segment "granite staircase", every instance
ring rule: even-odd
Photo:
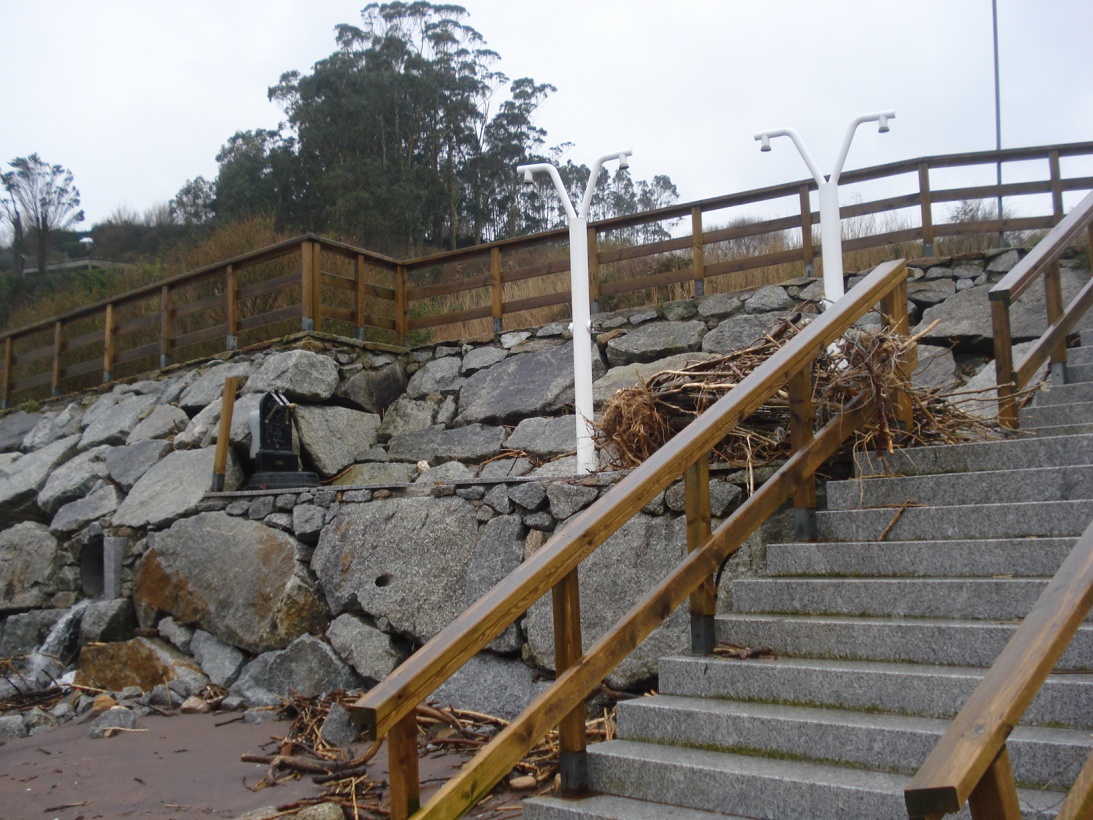
[[[1066,384],[1041,392],[1023,414],[1021,436],[998,441],[912,449],[885,460],[860,458],[855,479],[827,484],[827,509],[818,513],[820,542],[769,545],[766,576],[733,581],[732,612],[717,619],[718,640],[773,648],[778,658],[743,660],[681,656],[661,660],[659,694],[619,704],[617,740],[589,747],[588,762],[592,796],[577,800],[554,796],[526,802],[524,813],[531,820],[594,818],[618,820],[707,820],[729,817],[793,820],[907,818],[902,790],[1093,517],[1093,345],[1071,351]],[[1083,626],[1008,743],[1025,817],[1052,817],[1093,746],[1093,622]]]

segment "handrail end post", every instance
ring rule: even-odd
[[[707,656],[712,654],[716,643],[715,615],[691,613],[690,619],[691,654],[698,656]]]
[[[589,793],[589,786],[587,753],[584,749],[577,751],[562,751],[559,756],[559,764],[560,786],[562,793],[569,796],[577,796]]]
[[[378,721],[376,712],[374,708],[356,705],[352,705],[349,710],[351,721],[356,725],[360,727],[361,735],[367,742],[374,742],[377,738]]]
[[[961,804],[955,786],[949,785],[915,789],[912,783],[912,788],[905,789],[903,794],[909,818],[929,818],[959,811]]]

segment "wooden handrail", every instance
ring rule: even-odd
[[[1004,752],[1007,739],[1093,605],[1093,524],[1090,524],[966,703],[904,791],[909,818],[919,818],[959,811],[966,801],[993,801],[992,790],[989,786],[977,795],[983,778]],[[1093,788],[1093,777],[1087,776],[1076,781],[1071,795],[1085,805]],[[973,815],[1009,820],[1010,815],[978,814],[973,804]],[[992,781],[1012,782],[1012,772],[999,778],[996,774]]]
[[[1090,193],[1039,242],[1034,249],[989,291],[995,354],[996,382],[998,386],[999,421],[1004,426],[1015,429],[1018,425],[1018,405],[1016,397],[1043,364],[1050,359],[1053,365],[1066,365],[1066,338],[1078,321],[1093,304],[1093,280],[1085,285],[1064,309],[1058,259],[1085,230],[1093,247],[1093,193]],[[1014,364],[1012,356],[1013,339],[1009,313],[1013,302],[1024,294],[1038,278],[1043,278],[1048,309],[1048,328],[1021,362]],[[1065,371],[1059,366],[1056,373],[1065,379]]]
[[[879,301],[891,327],[906,327],[906,298],[894,298],[906,281],[906,262],[899,260],[880,265],[833,307],[820,316],[594,504],[574,517],[543,546],[352,706],[352,713],[367,737],[402,736],[420,703],[547,592],[573,581],[577,566],[662,490],[703,460],[723,437],[789,381],[796,379],[792,392],[799,398],[803,388],[798,378],[827,347]],[[860,406],[835,418],[817,433],[795,433],[796,452],[770,481],[708,537],[701,522],[709,501],[693,497],[687,503],[689,552],[686,558],[613,628],[567,667],[560,663],[557,681],[489,744],[414,817],[456,817],[489,790],[540,737],[576,710],[596,685],[689,595],[710,593],[708,581],[720,564],[785,500],[810,481],[813,473],[857,426],[869,408]],[[405,761],[405,767],[391,770],[392,791],[408,797],[402,805],[392,804],[392,817],[408,817],[416,808],[416,761]],[[689,495],[709,493],[709,487],[692,477],[686,482]],[[573,601],[572,590],[554,595],[556,601]],[[698,617],[708,617],[709,604],[700,602]],[[813,496],[803,491],[798,498],[806,502]]]
[[[87,362],[101,358],[103,379],[113,378],[113,366],[155,356],[148,340],[136,338],[134,324],[126,317],[109,333],[105,321],[109,310],[160,314],[159,364],[172,364],[172,353],[188,346],[223,339],[223,350],[235,348],[237,332],[262,340],[257,329],[299,316],[303,328],[348,321],[356,338],[365,338],[369,329],[392,334],[396,344],[404,345],[418,333],[480,321],[470,335],[518,326],[509,318],[528,310],[568,304],[568,285],[551,282],[550,293],[527,297],[506,290],[508,285],[561,273],[569,265],[557,258],[567,232],[555,230],[400,261],[340,242],[307,234],[160,281],[46,320],[0,334],[5,344],[0,403],[7,408],[13,394],[49,386],[57,394],[66,379],[94,372]],[[816,182],[807,179],[604,220],[589,225],[589,264],[594,312],[603,300],[646,289],[681,286],[697,297],[706,294],[716,282],[737,286],[734,276],[790,263],[811,274],[813,259],[812,230],[818,219],[808,200]],[[844,252],[921,241],[925,255],[933,255],[938,237],[1050,228],[1060,219],[1063,192],[1091,190],[1093,177],[1062,177],[1060,158],[1093,155],[1093,142],[914,158],[843,173],[843,184],[905,176],[914,181],[912,191],[843,207],[840,218],[852,218],[902,209],[917,209],[921,225],[878,233],[845,242]],[[1053,211],[1048,215],[969,223],[938,223],[930,209],[939,202],[1038,193],[1050,193]],[[941,189],[931,184],[930,170],[1042,159],[1048,168],[1039,181]],[[736,206],[795,199],[792,215],[704,232],[703,217]],[[717,243],[787,232],[796,248],[754,256],[719,260],[706,249]],[[310,263],[302,259],[295,275],[233,288],[241,270],[300,252],[305,243],[314,248]],[[642,226],[664,226],[688,218],[692,234],[622,247],[610,241],[612,232]],[[237,316],[239,304],[271,290],[301,287],[297,313],[286,307],[243,318]],[[319,254],[343,257],[356,264],[354,283],[319,269]],[[226,322],[191,320],[186,333],[172,324],[213,307],[228,311]],[[185,288],[225,280],[224,299],[194,298]],[[323,288],[355,291],[352,307],[323,304]],[[363,281],[365,267],[387,271],[394,281],[388,286]],[[615,280],[618,263],[642,263],[650,269]],[[457,310],[437,309],[428,300],[447,296],[462,303]],[[71,338],[69,325],[80,321],[97,326],[99,335],[77,331]],[[378,311],[367,310],[366,297],[389,305]],[[667,254],[677,257],[666,272],[660,262]],[[522,251],[539,251],[530,260],[519,256]],[[1056,360],[1061,361],[1057,340],[1052,337]],[[316,271],[303,288],[307,268]],[[41,338],[52,330],[51,345]]]

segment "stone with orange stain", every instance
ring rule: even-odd
[[[138,686],[148,692],[157,685],[176,680],[187,680],[200,687],[208,680],[192,660],[158,639],[137,638],[122,643],[90,644],[81,649],[75,684],[118,692],[128,686]]]

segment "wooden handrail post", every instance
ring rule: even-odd
[[[222,492],[225,488],[225,480],[228,450],[230,446],[231,430],[237,384],[237,377],[231,376],[225,378],[222,396],[222,400],[217,439],[214,458],[214,467],[211,488],[211,492]]]
[[[973,820],[1020,820],[1022,815],[1007,747],[1003,745],[1001,750],[969,797],[968,804]]]
[[[578,569],[574,568],[552,588],[553,618],[555,638],[555,669],[559,675],[577,662],[583,652],[581,632]],[[582,700],[559,722],[559,730],[561,790],[567,794],[580,794],[586,792],[588,787],[584,701]]]
[[[503,276],[501,262],[500,247],[493,247],[490,251],[490,277],[491,299],[491,312],[493,323],[493,331],[497,336],[503,332]]]
[[[61,393],[62,361],[62,355],[64,351],[64,343],[63,322],[57,320],[54,324],[54,346],[52,362],[51,387],[51,394],[58,397]]]
[[[171,354],[173,343],[173,298],[171,286],[165,285],[161,287],[160,304],[161,325],[160,330],[160,368],[171,366]]]
[[[708,456],[703,456],[684,472],[685,510],[688,553],[692,552],[704,545],[711,536],[711,516],[709,486],[709,469]],[[712,655],[716,641],[715,628],[716,602],[715,578],[709,575],[690,596],[690,618],[691,652],[695,655]]]
[[[1017,408],[1015,394],[1021,387],[1017,382],[1017,375],[1013,367],[1011,331],[1008,300],[997,299],[991,301],[992,327],[994,346],[998,409],[998,421],[1001,426],[1011,429],[1016,429],[1018,425]]]
[[[116,321],[114,303],[108,303],[105,308],[104,333],[103,382],[108,384],[113,378],[113,367],[115,358],[116,330]]]
[[[407,290],[408,288],[408,275],[406,267],[398,264],[395,269],[394,294],[394,320],[396,340],[396,344],[400,346],[407,346],[409,324]]]
[[[589,285],[590,313],[594,315],[600,312],[600,281],[598,255],[598,235],[595,227],[587,227],[587,250]]]
[[[238,289],[237,274],[233,265],[227,264],[225,274],[226,323],[227,329],[225,346],[226,350],[236,350],[238,343],[237,337],[238,317]]]
[[[908,310],[908,290],[906,277],[903,277],[896,286],[881,299],[880,306],[883,321],[893,333],[903,336],[909,336],[910,326]],[[894,401],[897,419],[904,432],[909,432],[913,426],[913,405],[909,395],[899,388]],[[917,364],[917,354],[912,349],[897,365],[903,377],[900,381],[909,381],[910,376]]]
[[[934,232],[932,218],[932,202],[929,178],[929,164],[924,161],[919,163],[918,170],[920,209],[922,227],[923,251],[924,256],[929,257],[933,256],[935,251],[934,242]]]
[[[10,406],[11,390],[13,380],[12,373],[14,357],[13,342],[13,338],[9,336],[5,339],[4,350],[4,369],[3,373],[0,397],[0,401],[2,401],[2,409],[8,409]]]
[[[814,262],[815,253],[813,244],[810,191],[808,184],[800,186],[799,192],[801,215],[801,226],[802,250],[804,265],[804,276],[813,277],[815,269]]]
[[[1060,158],[1058,150],[1052,150],[1049,154],[1049,163],[1053,213],[1053,224],[1057,224],[1064,218],[1063,201],[1063,193],[1060,166]]]
[[[354,307],[355,325],[355,335],[357,340],[363,341],[365,337],[365,272],[366,268],[363,254],[357,254],[355,258],[355,279],[354,283],[355,289],[354,293],[355,301]]]
[[[692,236],[693,281],[694,297],[698,298],[704,296],[704,283],[705,271],[703,221],[703,214],[700,206],[694,206],[691,210]]]
[[[302,313],[301,326],[304,331],[312,331],[316,330],[315,280],[318,276],[315,266],[316,259],[312,247],[314,243],[310,240],[303,240],[301,244],[301,253],[302,275],[301,285]]]
[[[807,365],[791,376],[786,384],[789,397],[791,450],[795,453],[805,448],[812,442],[814,435],[814,416],[812,393],[811,365]],[[816,514],[816,484],[814,476],[808,476],[794,491],[793,498],[795,522],[795,539],[800,542],[815,542],[818,536]]]
[[[406,820],[417,811],[420,805],[417,740],[417,725],[416,710],[412,710],[393,726],[387,737],[388,745],[390,792],[390,820]]]
[[[1048,326],[1054,325],[1063,315],[1064,309],[1060,267],[1057,260],[1049,264],[1043,275]],[[1064,337],[1050,353],[1051,372],[1054,381],[1061,384],[1066,382],[1066,370],[1067,354],[1066,341]]]

